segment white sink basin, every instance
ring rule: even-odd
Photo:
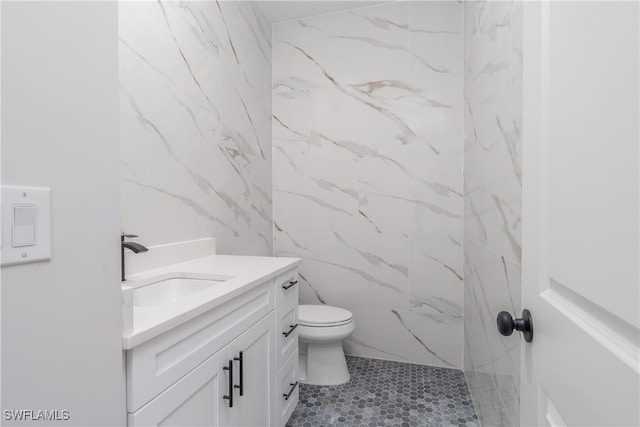
[[[148,307],[167,306],[181,302],[217,285],[229,279],[230,278],[222,278],[219,280],[186,278],[170,278],[137,288],[133,289],[133,305],[136,307]]]

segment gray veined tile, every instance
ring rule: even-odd
[[[410,271],[409,278],[409,305],[411,310],[434,314],[447,315],[456,318],[462,318],[463,287],[462,256],[462,246],[455,238],[445,232],[441,233],[411,237],[409,264]],[[451,230],[458,238],[459,230]]]
[[[462,366],[462,335],[461,320],[449,316],[433,315],[402,310],[371,307],[361,307],[354,305],[345,305],[354,315],[356,329],[353,335],[345,341],[345,353],[360,356],[411,362],[436,366],[458,368]]]
[[[279,88],[273,90],[273,134],[275,139],[279,141],[290,142],[303,142],[308,143],[311,131],[311,111],[309,99],[309,91],[277,87]]]
[[[462,332],[461,303],[462,294],[460,253],[463,227],[462,130],[462,8],[461,4],[419,4],[414,15],[411,2],[396,3],[279,24],[273,27],[273,87],[275,253],[301,257],[301,301],[343,306],[352,310],[360,326],[345,346],[356,354],[461,367]],[[413,254],[408,241],[416,236],[434,237],[434,241],[448,249],[440,256],[425,243]],[[440,8],[446,9],[447,19],[433,20]]]
[[[315,248],[311,247],[308,236],[309,232],[305,230],[296,229],[292,230],[285,230],[279,225],[277,221],[274,221],[274,237],[276,241],[276,252],[280,254],[289,254],[286,256],[294,256],[299,257],[308,256],[317,257],[318,255]]]
[[[479,178],[484,180],[485,188],[472,199],[474,207],[486,233],[486,243],[488,247],[519,263],[521,256],[521,214],[522,206],[521,164],[522,148],[521,127],[522,113],[519,96],[510,96],[477,106],[474,110],[474,118],[477,123],[477,142],[479,148],[467,150],[472,157],[464,161],[470,166],[469,175],[476,173],[473,164],[478,161],[493,167],[481,169]]]
[[[464,272],[469,276],[465,287],[465,300],[471,307],[465,314],[465,339],[468,350],[465,354],[474,370],[470,373],[470,385],[475,397],[477,388],[487,387],[496,397],[489,401],[484,401],[482,396],[477,397],[482,419],[489,423],[494,419],[508,418],[512,416],[519,420],[519,403],[518,399],[520,363],[520,340],[513,337],[502,337],[495,329],[495,317],[499,311],[506,310],[516,315],[520,313],[521,268],[478,243],[472,243],[465,248],[467,259]]]
[[[150,124],[139,117],[121,113],[121,156],[126,167],[122,168],[123,226],[136,230],[141,235],[146,234],[155,244],[182,240],[210,235],[215,231],[224,234],[237,234],[248,228],[250,221],[249,204],[240,198],[235,198],[231,194],[244,193],[244,188],[241,181],[230,180],[234,172],[225,166],[225,161],[217,147],[200,138]],[[175,220],[184,223],[185,236],[180,239],[180,232],[173,225]],[[209,161],[217,162],[221,167],[211,169]],[[154,215],[159,211],[170,213],[165,216]]]
[[[360,176],[359,174],[360,185],[363,191],[402,196],[435,204],[440,206],[444,209],[460,209],[462,201],[462,166],[459,160],[461,154],[455,155],[447,154],[435,155],[426,146],[403,147],[365,157],[359,160]]]
[[[407,238],[401,235],[382,235],[375,233],[336,233],[330,232],[322,233],[280,232],[276,234],[284,245],[277,244],[277,251],[285,249],[291,254],[298,254],[304,257],[305,261],[300,267],[300,273],[305,276],[307,282],[316,288],[317,292],[326,303],[341,306],[346,304],[375,307],[406,307],[407,281]]]
[[[230,57],[234,62],[242,67],[243,75],[248,85],[254,88],[260,99],[268,100],[268,94],[271,89],[271,29],[261,12],[250,2],[232,2],[222,1],[217,3],[220,10],[231,49]]]
[[[363,214],[359,219],[360,230],[369,231],[374,227],[382,232],[413,234],[428,234],[443,229],[454,229],[462,226],[462,216],[459,208],[444,208],[433,202],[425,201],[422,196],[384,194],[371,191],[362,191],[360,195],[359,210]]]
[[[222,4],[215,2],[124,2],[119,6],[121,142],[121,168],[123,209],[122,222],[125,229],[136,230],[150,245],[215,236],[228,251],[268,255],[272,254],[271,127],[270,25],[255,6],[247,4]],[[228,21],[234,21],[234,29],[227,28]],[[153,215],[158,211],[166,212],[163,216]],[[232,58],[226,65],[220,62]]]
[[[289,76],[296,76],[306,83],[307,88],[393,79],[400,79],[407,74],[409,39],[409,4],[402,2],[325,16],[304,19],[276,25],[273,33],[274,71],[274,80],[279,81]],[[355,51],[359,52],[357,56],[351,53]]]
[[[223,108],[221,116],[222,126],[222,139],[225,144],[229,145],[250,156],[266,159],[270,152],[271,140],[271,111],[264,109],[252,88],[244,78],[242,68],[224,54],[221,59],[223,81],[221,90],[222,94],[222,104]]]
[[[357,201],[337,193],[332,193],[339,199],[329,201],[315,195],[297,191],[274,189],[274,219],[285,229],[305,229],[317,232],[340,231],[346,231],[353,230],[357,225]]]
[[[226,236],[216,239],[216,244],[217,252],[221,254],[251,256],[273,256],[272,237],[271,233],[250,233],[240,236],[230,237]]]
[[[273,227],[272,167],[272,162],[268,160],[253,159],[251,167],[251,185],[250,189],[251,209],[251,230],[255,233],[272,233]]]
[[[204,137],[216,138],[219,131],[218,52],[202,41],[193,30],[198,24],[175,4],[129,2],[121,6],[119,15],[120,25],[120,76],[121,110],[143,117],[152,122]],[[139,25],[140,20],[146,22],[145,26]]]

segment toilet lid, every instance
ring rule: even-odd
[[[299,324],[309,326],[338,326],[350,322],[353,318],[351,311],[336,307],[324,305],[300,305],[298,309],[298,320]]]

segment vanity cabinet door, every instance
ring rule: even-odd
[[[164,391],[136,412],[128,414],[128,426],[172,426],[176,427],[193,426],[225,426],[219,423],[219,412],[224,401],[220,393],[223,388],[222,367],[225,361],[223,357],[224,349],[208,359],[199,366]]]
[[[219,405],[224,405],[220,412],[220,425],[227,426],[265,426],[274,425],[276,418],[276,413],[274,397],[276,380],[275,375],[275,368],[276,360],[274,348],[274,338],[275,328],[274,313],[272,312],[249,329],[226,347],[228,349],[227,358],[234,361],[233,374],[234,379],[233,398],[233,407],[229,408],[228,400],[223,400],[220,395]],[[228,386],[223,385],[222,389],[226,395]],[[221,375],[226,377],[226,372]]]

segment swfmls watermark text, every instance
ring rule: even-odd
[[[61,409],[63,410],[48,410],[18,409],[8,410],[9,409],[3,411],[3,418],[7,421],[66,421],[70,420],[70,414],[69,410]]]

